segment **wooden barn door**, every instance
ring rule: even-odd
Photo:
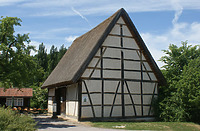
[[[56,95],[57,109],[57,115],[65,114],[66,110],[66,88],[64,87],[65,88],[60,88],[56,89]]]
[[[66,114],[66,88],[64,87],[65,88],[61,88],[60,91],[60,106],[61,114]]]

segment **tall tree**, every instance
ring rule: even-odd
[[[64,48],[64,44],[60,47],[58,55],[58,61],[60,61],[60,60],[66,52],[67,50],[65,46]]]
[[[48,62],[47,53],[47,49],[45,49],[45,47],[43,43],[42,42],[39,46],[38,54],[37,55],[37,59],[38,63],[44,70],[46,73],[48,66]]]
[[[6,18],[1,17],[0,22],[0,80],[4,87],[10,87],[14,86],[15,87],[22,87],[28,83],[26,82],[30,82],[33,77],[35,76],[36,70],[36,64],[31,55],[30,57],[30,51],[35,49],[34,48],[34,47],[29,45],[30,40],[28,36],[28,34],[13,34],[15,33],[14,26],[21,26],[20,22],[22,20],[16,17],[4,17]]]
[[[49,58],[48,65],[48,73],[50,74],[56,66],[58,63],[58,55],[57,46],[56,48],[53,44],[50,50]]]
[[[168,85],[164,87],[161,87],[159,91],[160,95],[159,94],[160,108],[159,106],[160,112],[160,118],[166,121],[197,121],[200,114],[198,113],[200,108],[200,101],[198,100],[200,97],[200,91],[199,93],[200,88],[199,84],[200,77],[199,73],[200,67],[199,68],[200,50],[200,46],[194,46],[188,45],[186,40],[186,42],[182,42],[182,46],[180,47],[175,46],[177,45],[171,45],[169,46],[169,50],[165,50],[163,51],[167,54],[160,59],[166,64],[162,67],[164,68],[163,73],[164,74],[166,79],[167,79]]]

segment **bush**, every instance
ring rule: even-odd
[[[36,129],[36,124],[35,120],[28,116],[22,114],[22,115],[17,113],[16,111],[13,111],[9,108],[4,109],[3,107],[0,107],[0,130],[17,131],[35,131]]]

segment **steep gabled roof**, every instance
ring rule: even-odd
[[[147,48],[141,37],[138,32],[125,10],[123,8],[117,11],[117,12],[101,23],[99,25],[83,35],[74,40],[74,41],[71,46],[67,51],[58,64],[46,80],[42,86],[42,88],[49,87],[53,87],[60,86],[77,82],[86,68],[89,63],[98,50],[112,29],[119,18],[122,17],[126,23],[128,27],[136,41],[139,47],[143,50],[145,58],[146,58],[152,69],[155,73],[155,74],[161,86],[164,82],[165,84],[165,79],[162,74]]]
[[[32,97],[33,95],[33,89],[31,88],[20,88],[22,89],[15,88],[11,88],[4,90],[4,88],[0,88],[0,97],[13,97],[11,96],[18,97]]]

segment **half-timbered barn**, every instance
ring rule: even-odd
[[[48,88],[49,93],[48,102],[48,109],[49,113],[53,113],[53,101],[57,102],[57,114],[74,117],[80,120],[107,120],[111,119],[142,118],[146,119],[153,116],[152,100],[158,95],[158,86],[164,84],[165,80],[161,72],[142,39],[126,11],[122,8],[114,14],[94,28],[76,39],[42,86],[42,88]]]

